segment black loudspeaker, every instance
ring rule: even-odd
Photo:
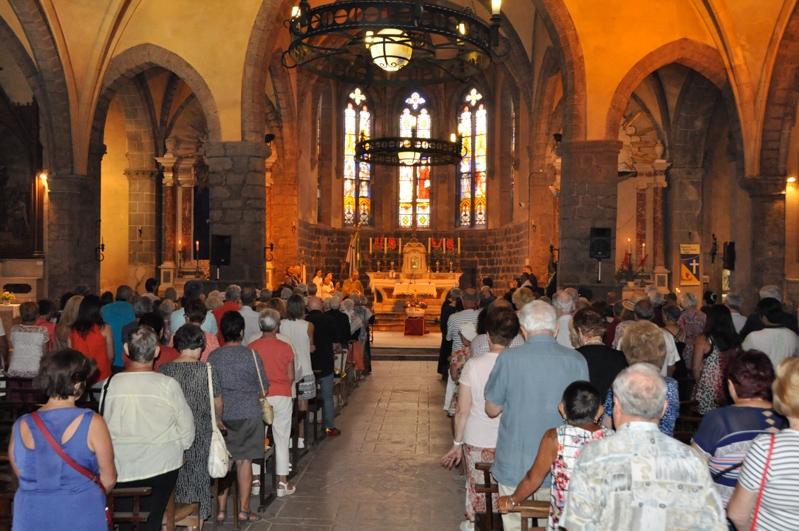
[[[611,256],[611,228],[602,228],[592,227],[590,230],[590,249],[589,247],[590,258],[595,259],[609,259]]]
[[[735,268],[736,253],[735,248],[735,242],[725,242],[723,248],[723,268],[733,272]]]
[[[232,241],[232,237],[224,235],[211,235],[210,264],[215,266],[230,265],[230,261]]]

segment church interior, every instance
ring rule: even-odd
[[[195,278],[254,286],[278,286],[287,267],[303,263],[310,279],[317,267],[339,279],[351,240],[358,243],[352,261],[374,283],[418,278],[443,288],[451,285],[476,286],[486,276],[503,288],[528,263],[542,285],[556,261],[559,286],[587,286],[597,295],[620,289],[618,270],[625,259],[637,267],[636,276],[667,290],[740,291],[749,310],[761,285],[778,284],[794,300],[799,300],[799,137],[795,130],[799,92],[799,11],[795,1],[651,0],[636,3],[587,0],[505,0],[497,10],[487,0],[426,0],[425,5],[444,7],[499,27],[487,54],[471,75],[435,78],[327,70],[297,63],[290,26],[299,15],[294,1],[0,0],[0,284],[23,301],[58,296],[81,283],[100,293],[126,283],[143,292],[145,278],[159,278],[162,289]],[[364,163],[355,152],[365,139],[414,136],[438,141],[457,140],[460,160],[441,165]],[[229,247],[229,261],[212,266],[212,241]],[[592,231],[605,238],[602,261],[590,253]],[[413,242],[418,252],[413,267],[403,251]],[[687,278],[684,247],[695,253]]]

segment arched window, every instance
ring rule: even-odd
[[[400,166],[399,183],[399,225],[403,228],[412,228],[415,215],[417,228],[430,228],[430,167],[425,165],[417,165],[415,166]],[[413,92],[405,101],[406,105],[399,118],[399,136],[404,137],[431,138],[431,116],[426,106],[426,100],[417,92]],[[413,202],[413,195],[414,179],[416,183],[416,208],[414,213]]]
[[[466,96],[458,118],[458,130],[463,139],[463,156],[459,168],[458,209],[459,214],[457,222],[460,227],[486,227],[487,141],[487,111],[482,101],[483,97],[474,87]]]
[[[345,226],[350,226],[359,222],[363,225],[371,225],[371,166],[367,163],[358,163],[355,159],[355,147],[362,134],[366,138],[371,137],[372,115],[366,103],[367,98],[358,87],[350,93],[344,112],[344,206],[343,213]]]

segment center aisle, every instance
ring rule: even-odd
[[[451,446],[452,439],[450,422],[443,409],[444,386],[436,372],[436,362],[406,361],[374,361],[372,375],[361,381],[336,423],[343,433],[338,438],[326,440],[301,462],[302,471],[291,481],[298,487],[295,495],[274,501],[263,515],[264,520],[241,529],[280,531],[375,531],[456,530],[464,517],[464,480],[455,470],[449,471],[439,466],[440,458]]]

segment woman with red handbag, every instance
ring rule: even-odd
[[[43,358],[33,386],[45,392],[50,399],[36,412],[22,416],[14,425],[8,452],[12,466],[19,479],[19,488],[15,494],[13,527],[15,531],[30,530],[69,531],[78,529],[88,531],[106,531],[108,527],[106,508],[106,495],[116,483],[117,474],[114,462],[112,442],[104,419],[90,410],[75,407],[76,401],[84,391],[87,379],[96,369],[94,362],[75,350],[65,349]]]

